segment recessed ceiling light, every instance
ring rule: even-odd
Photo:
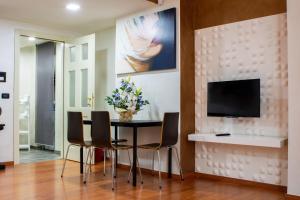
[[[72,11],[76,11],[80,10],[80,5],[76,3],[69,3],[66,5],[66,9]]]
[[[29,37],[28,40],[31,41],[35,41],[37,39],[34,37]]]

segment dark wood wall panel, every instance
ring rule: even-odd
[[[195,1],[193,15],[194,13],[194,28],[197,29],[229,23],[250,19],[281,13],[286,12],[286,0],[192,0]]]
[[[181,119],[181,154],[182,164],[184,172],[195,172],[195,144],[192,142],[188,142],[188,134],[195,132],[195,69],[194,34],[194,30],[229,23],[281,13],[286,12],[286,0],[181,0],[180,3],[180,29],[181,39],[180,43],[181,55],[180,77],[181,81],[181,95],[180,99],[181,101],[180,105]]]
[[[187,135],[195,131],[195,77],[194,62],[195,58],[194,53],[194,38],[193,17],[193,13],[191,12],[193,9],[193,1],[187,0],[181,0],[180,5],[181,20],[180,23],[180,53],[181,57],[180,76],[181,81],[180,108],[181,134],[181,161],[184,172],[194,172],[195,160],[195,147],[194,143],[188,142]]]

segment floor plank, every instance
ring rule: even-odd
[[[226,182],[211,180],[203,180],[191,177],[186,179],[182,182],[178,180],[163,179],[163,188],[160,192],[158,188],[158,181],[157,176],[144,175],[144,185],[139,184],[136,188],[127,183],[127,179],[128,171],[121,169],[118,170],[117,186],[115,191],[111,191],[111,183],[110,170],[108,169],[105,178],[102,174],[102,164],[93,167],[93,172],[89,177],[87,185],[82,184],[82,176],[78,175],[79,169],[79,164],[74,162],[68,162],[66,168],[64,178],[60,179],[60,174],[63,162],[60,159],[55,161],[51,161],[29,164],[22,164],[14,167],[10,167],[0,173],[0,199],[3,200],[35,199],[40,200],[65,199],[76,200],[87,199],[91,200],[95,199],[106,200],[116,199],[121,200],[135,199],[148,200],[156,199],[189,200],[199,199],[204,200],[281,200],[285,199],[284,193],[279,191],[256,187],[239,185]]]

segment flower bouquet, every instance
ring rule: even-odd
[[[112,91],[112,95],[105,98],[105,100],[109,105],[113,106],[115,111],[119,113],[119,119],[122,121],[131,121],[133,117],[133,115],[137,113],[138,111],[142,110],[143,106],[149,104],[149,100],[144,100],[142,94],[142,90],[141,88],[137,88],[134,82],[132,82],[130,77],[128,77],[121,80],[121,86]]]

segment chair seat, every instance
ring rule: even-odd
[[[126,142],[128,141],[126,139],[120,139],[116,140],[112,140],[112,144],[113,143],[119,142],[117,143],[121,142],[119,143]]]
[[[149,143],[151,144],[147,144],[139,145],[138,148],[147,149],[156,149],[160,148],[160,143]]]
[[[84,142],[80,141],[77,141],[73,140],[75,141],[70,141],[69,140],[70,144],[74,145],[79,146],[89,147],[92,146],[92,141],[82,141]]]
[[[92,144],[93,147],[101,149],[111,149],[111,147],[115,148],[116,149],[121,149],[119,150],[124,149],[129,149],[133,148],[132,145],[119,144],[115,145],[117,144],[112,144],[112,146],[110,147],[105,146],[97,144],[93,143],[95,144]]]
[[[113,148],[118,149],[126,149],[124,150],[129,149],[133,148],[133,146],[131,145],[119,144],[115,145],[117,144],[112,144]]]

